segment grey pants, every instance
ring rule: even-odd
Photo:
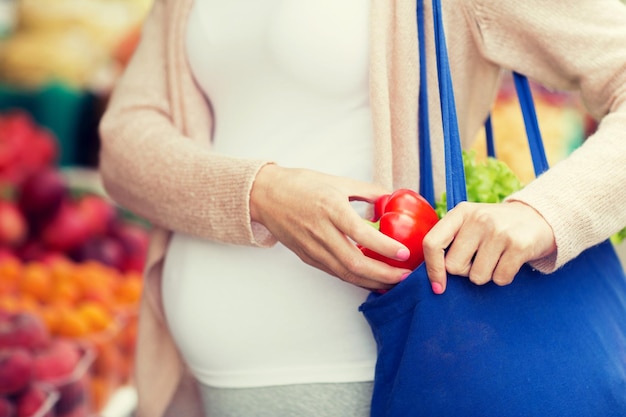
[[[373,386],[373,382],[361,382],[357,383],[341,383],[307,384],[253,388],[239,388],[235,389],[215,388],[201,385],[201,393],[207,417],[369,417],[370,404]]]

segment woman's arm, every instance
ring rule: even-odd
[[[500,66],[526,75],[550,87],[579,90],[591,114],[601,120],[599,128],[579,149],[501,204],[461,204],[447,214],[424,239],[425,260],[433,291],[439,294],[446,290],[446,273],[466,276],[475,283],[482,284],[491,281],[501,285],[510,283],[522,265],[527,262],[544,273],[552,272],[588,248],[603,241],[626,225],[626,7],[617,1],[580,0],[572,2],[472,0],[465,3],[467,17],[476,42],[486,58]]]
[[[145,24],[140,44],[113,94],[100,126],[101,140],[100,169],[107,192],[123,206],[161,227],[229,243],[269,245],[275,241],[265,228],[250,221],[249,196],[257,172],[267,161],[235,159],[211,153],[208,148],[210,125],[206,122],[206,143],[199,143],[185,136],[174,122],[176,106],[180,106],[180,91],[172,91],[168,83],[174,70],[180,75],[187,68],[172,57],[169,25],[183,23],[167,21],[172,3],[158,0]],[[207,109],[203,109],[187,109],[198,113]]]
[[[475,37],[487,58],[504,67],[525,74],[549,87],[579,90],[590,114],[601,120],[598,130],[578,150],[513,196],[508,200],[523,202],[537,210],[553,229],[558,251],[532,265],[547,273],[561,266],[587,248],[599,243],[626,225],[626,7],[618,1],[581,0],[572,2],[548,2],[540,0],[495,2],[484,0],[472,1],[475,14]]]

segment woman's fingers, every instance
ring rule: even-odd
[[[423,240],[423,249],[427,272],[434,292],[439,294],[444,292],[447,284],[447,251],[454,240],[463,223],[464,219],[462,205],[459,205],[445,216],[445,221],[441,220],[433,227]],[[460,261],[453,261],[460,265]]]
[[[337,226],[331,218],[327,229],[319,229],[301,244],[294,244],[294,251],[303,261],[345,281],[358,286],[370,289],[388,289],[402,279],[410,271],[392,267],[382,262],[364,256],[353,241],[346,234],[341,224]],[[372,227],[363,222],[358,226],[363,226],[367,229]],[[352,216],[351,212],[346,212],[346,216]],[[381,234],[375,230],[371,229],[376,234]]]
[[[500,286],[510,284],[521,267],[524,263],[546,256],[555,251],[556,247],[552,230],[543,217],[531,207],[519,202],[499,204],[462,203],[448,213],[431,231],[424,240],[424,250],[427,272],[435,293],[444,292],[446,283],[446,273],[468,277],[473,282],[479,285],[492,281]]]
[[[275,165],[268,165],[259,172],[252,191],[250,204],[251,218],[265,226],[278,240],[295,253],[306,263],[353,284],[372,289],[385,289],[400,281],[408,271],[390,266],[364,256],[356,246],[358,244],[371,248],[391,258],[402,259],[409,254],[405,246],[373,229],[355,211],[350,201],[359,200],[372,202],[384,192],[377,186],[349,179],[322,174],[314,171],[282,168]]]
[[[410,254],[409,249],[401,243],[379,231],[352,210],[345,212],[345,215],[341,214],[332,219],[336,227],[355,243],[361,246],[372,250],[386,257],[402,261],[408,260]]]

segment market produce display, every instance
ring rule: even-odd
[[[100,409],[117,387],[129,383],[135,343],[137,305],[143,285],[140,273],[123,273],[94,261],[77,263],[61,259],[49,259],[45,262],[33,261],[27,262],[5,256],[0,262],[0,314],[27,313],[38,318],[44,325],[51,339],[73,341],[89,348],[93,356],[85,377],[90,390],[90,405],[95,409]]]
[[[60,165],[65,166],[83,166],[96,167],[98,162],[99,138],[97,127],[113,87],[122,73],[139,41],[143,21],[154,0],[0,0],[0,5],[11,4],[11,29],[0,34],[0,112],[18,108],[28,111],[37,121],[52,130],[61,144]],[[4,10],[0,7],[0,22]]]
[[[50,417],[88,417],[92,412],[91,396],[88,370],[95,356],[88,346],[70,340],[51,337],[40,317],[27,312],[11,313],[0,311],[0,417],[27,417],[31,416]]]
[[[76,261],[94,260],[123,271],[141,271],[147,246],[147,233],[143,227],[126,219],[121,211],[105,197],[85,190],[71,190],[60,171],[54,163],[59,150],[54,137],[32,121],[28,115],[20,110],[0,115],[0,188],[3,197],[0,201],[0,249],[13,253],[25,260],[38,260],[55,255],[62,255]]]
[[[29,416],[35,405],[21,406],[21,402],[43,406],[52,404],[55,417],[89,415],[102,408],[115,389],[130,382],[130,370],[133,360],[138,303],[143,285],[141,273],[147,252],[149,226],[120,209],[105,196],[88,189],[79,189],[71,185],[56,164],[59,149],[54,136],[21,110],[0,114],[0,409],[7,403],[14,412],[6,416]],[[81,411],[77,411],[77,391],[84,400]],[[62,370],[55,367],[64,361],[57,354],[65,358],[67,365]],[[58,364],[38,367],[39,362]],[[16,372],[26,367],[32,371]],[[33,397],[42,401],[22,399]]]
[[[59,151],[58,144],[55,137],[47,130],[37,125],[27,112],[19,110],[0,113],[0,184],[5,190],[9,187],[22,184],[27,177],[41,168],[54,165],[58,157]]]
[[[30,88],[36,88],[51,82],[59,82],[77,89],[93,89],[110,88],[113,81],[125,64],[117,59],[127,59],[128,51],[145,16],[151,4],[151,0],[17,0],[17,29],[9,38],[0,45],[0,81]]]

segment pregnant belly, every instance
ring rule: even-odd
[[[305,264],[290,251],[279,244],[269,249],[218,244],[176,233],[171,242],[165,265],[162,290],[166,317],[180,350],[196,375],[209,386],[253,386],[326,380],[367,380],[373,372],[375,348],[370,329],[358,309],[368,291],[345,283]]]

